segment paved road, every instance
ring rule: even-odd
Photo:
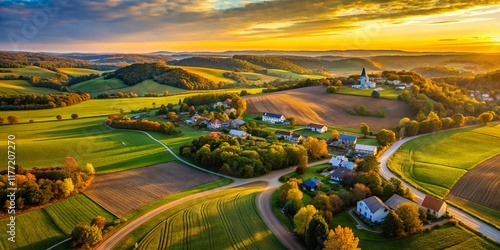
[[[267,183],[266,189],[257,196],[257,206],[263,220],[281,242],[289,249],[305,249],[297,240],[294,235],[285,228],[277,219],[272,212],[270,201],[271,196],[274,190],[282,184],[278,180],[280,176],[292,172],[296,168],[288,168],[272,172],[266,175],[250,179],[240,179],[227,176],[201,168],[184,160],[178,156],[166,145],[153,137],[149,133],[142,131],[136,131],[146,135],[169,151],[175,158],[185,164],[205,172],[234,180],[232,184],[195,194],[180,199],[169,203],[155,209],[130,222],[112,235],[99,245],[96,249],[101,250],[111,249],[125,237],[141,225],[149,220],[171,208],[181,204],[185,202],[231,188],[255,182],[263,182]],[[311,166],[327,163],[329,159],[308,164]]]
[[[500,244],[500,232],[499,230],[464,212],[452,206],[448,205],[448,212],[455,217],[471,228],[478,231],[494,240]],[[380,173],[382,177],[388,180],[392,177],[400,179],[396,176],[388,169],[387,164],[388,159],[401,147],[401,145],[410,140],[423,136],[424,135],[418,135],[420,136],[409,137],[399,141],[395,143],[389,148],[380,156],[379,160],[381,164]],[[426,194],[423,192],[414,188],[403,180],[401,180],[404,186],[409,188],[415,195],[420,204],[422,200],[423,200]]]

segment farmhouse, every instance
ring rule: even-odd
[[[340,167],[350,169],[348,170],[353,170],[356,165],[354,162],[344,161],[343,160],[340,164]]]
[[[440,200],[428,195],[426,195],[421,205],[427,213],[432,215],[438,218],[442,216],[446,213],[447,209],[447,205],[444,201]]]
[[[295,133],[294,132],[289,140],[290,142],[297,143],[301,140],[305,140],[306,137],[303,136]]]
[[[317,188],[322,186],[322,182],[319,180],[315,178],[310,178],[303,182],[302,187],[308,190],[313,191],[317,189]]]
[[[339,168],[331,172],[331,180],[333,181],[340,182],[347,176],[351,176],[355,177],[357,174],[357,172],[349,169],[343,168]]]
[[[220,129],[222,124],[220,120],[216,119],[214,119],[208,123],[207,128],[212,129]]]
[[[357,140],[357,138],[356,136],[344,134],[340,134],[338,138],[338,143],[341,143],[345,145],[352,145],[356,144]]]
[[[231,127],[237,129],[241,127],[241,126],[245,124],[245,121],[244,121],[240,119],[235,119],[231,121],[232,123],[231,122]]]
[[[314,132],[323,133],[324,133],[328,131],[328,127],[327,127],[324,125],[317,124],[311,123],[310,124],[306,126],[306,128]]]
[[[225,120],[227,121],[222,121],[221,124],[221,128],[227,128],[231,127],[232,123],[232,121],[230,120]]]
[[[276,114],[264,112],[262,117],[262,121],[266,122],[275,123],[283,123],[285,121],[285,117],[284,116],[280,114]]]
[[[387,201],[386,199],[385,205],[394,210],[396,210],[399,205],[403,203],[410,203],[415,205],[420,208],[420,207],[421,206],[414,202],[400,196],[396,194],[393,194]]]
[[[364,217],[367,220],[373,223],[382,223],[387,215],[389,211],[389,209],[379,198],[375,196],[370,197],[357,202],[357,207],[356,211],[358,212],[360,216]]]
[[[277,130],[276,129],[275,134],[278,139],[282,137],[286,140],[290,140],[291,138],[294,134],[294,132],[292,131],[287,131]]]
[[[341,163],[344,161],[348,161],[348,159],[343,155],[339,155],[335,157],[334,158],[333,156],[329,162],[330,163],[332,167],[340,167]]]
[[[375,155],[377,152],[377,147],[375,146],[361,144],[357,144],[355,147],[355,151],[358,153],[366,154],[370,154]]]
[[[244,138],[248,136],[247,132],[245,131],[233,129],[231,129],[229,133],[231,136],[235,137],[239,137]]]

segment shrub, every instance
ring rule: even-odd
[[[34,123],[34,120],[30,119],[32,120],[29,120],[29,123]]]
[[[56,116],[57,120],[62,120],[62,116],[60,115],[58,115]]]
[[[72,114],[71,117],[72,119],[76,119],[80,116],[77,114]]]

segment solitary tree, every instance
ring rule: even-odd
[[[362,122],[361,124],[360,122],[360,131],[364,136],[365,137],[370,133],[370,129],[368,125],[366,123]]]
[[[296,173],[301,175],[305,173],[307,171],[308,157],[305,155],[303,155],[299,157],[299,162],[296,169]]]
[[[77,119],[79,117],[78,114],[72,114],[71,117],[73,119]]]
[[[62,120],[62,116],[61,115],[57,115],[56,117],[58,120]]]
[[[397,206],[397,213],[399,217],[403,222],[404,227],[406,232],[410,234],[412,234],[420,232],[423,230],[423,224],[419,217],[420,217],[420,214],[417,206],[413,204],[409,203],[403,203]]]
[[[9,123],[9,124],[13,125],[11,124],[17,124],[18,122],[18,121],[17,117],[13,116],[8,116],[7,119]]]
[[[169,94],[168,90],[167,92],[166,90],[164,93],[164,96],[168,96]]]
[[[301,236],[305,236],[304,235],[307,230],[309,224],[313,217],[317,212],[316,208],[312,205],[307,205],[306,207],[302,207],[297,213],[294,217],[293,222],[294,220],[294,232]]]
[[[99,215],[91,221],[91,226],[96,226],[102,231],[106,225],[107,223],[107,219],[102,216]]]
[[[353,234],[352,230],[348,227],[342,228],[339,224],[335,230],[330,230],[327,241],[324,242],[325,248],[323,249],[330,250],[362,250],[358,247],[359,239]]]
[[[154,102],[152,104],[154,110],[156,107],[156,102]]]
[[[1,126],[4,122],[4,119],[0,117],[0,124]]]
[[[73,230],[71,234],[72,242],[73,247],[77,246],[81,246],[84,249],[95,245],[102,241],[102,233],[100,229],[96,226],[90,226],[83,223],[78,224]]]
[[[375,98],[379,98],[380,97],[380,93],[379,92],[374,90],[371,94],[372,97]]]
[[[288,122],[289,120],[289,122],[292,127],[293,128],[297,123],[297,121],[295,117],[290,117],[286,119]]]
[[[385,146],[389,145],[395,142],[396,140],[396,136],[394,132],[392,130],[382,129],[377,135],[377,141],[378,141],[380,145]]]
[[[332,139],[337,140],[340,134],[338,130],[332,130]]]
[[[479,117],[478,117],[481,122],[485,125],[487,125],[488,122],[492,121],[494,116],[493,116],[492,112],[485,112],[481,114],[480,113]]]
[[[86,170],[85,168],[86,172],[90,175],[94,175],[95,174],[95,170],[94,166],[91,163],[87,163],[86,166]]]

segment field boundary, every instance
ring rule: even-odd
[[[45,207],[44,207],[40,210],[43,210],[44,213],[47,214],[47,215],[50,219],[55,225],[65,236],[69,236],[69,235],[65,233],[65,232],[58,224],[55,220],[45,209]]]
[[[101,204],[90,197],[85,193],[82,192],[82,194],[91,200],[104,210],[105,210],[110,213],[117,218],[119,219],[122,217],[120,217],[108,209],[103,206],[101,205],[103,204]]]

